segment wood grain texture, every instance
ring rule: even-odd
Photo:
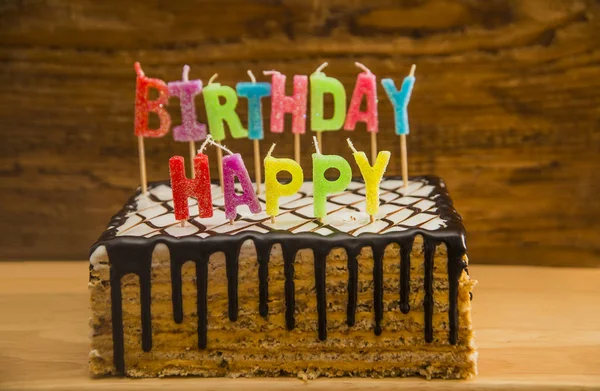
[[[147,74],[167,80],[179,80],[183,63],[191,65],[191,77],[205,80],[218,71],[220,82],[231,85],[247,78],[246,70],[276,69],[288,75],[311,72],[323,61],[329,61],[328,74],[340,78],[350,94],[358,71],[352,63],[360,60],[381,77],[403,78],[412,63],[417,63],[417,81],[410,106],[412,133],[408,138],[410,174],[434,173],[444,177],[467,227],[472,263],[600,266],[600,201],[600,4],[596,1],[572,0],[456,1],[444,0],[198,1],[158,2],[136,1],[25,1],[8,0],[0,4],[0,128],[2,139],[0,146],[0,257],[16,259],[82,259],[112,214],[117,211],[138,184],[136,139],[133,135],[134,60],[141,61]],[[187,156],[187,144],[174,142],[170,134],[161,140],[146,140],[149,180],[160,180],[168,177],[168,158],[175,154]],[[393,132],[392,108],[380,87],[380,148],[389,148],[394,154],[387,173],[400,174],[399,142]],[[343,140],[349,133],[342,132],[324,134],[324,151],[352,158]],[[262,145],[278,142],[277,155],[293,156],[293,135],[289,132],[282,135],[268,134]],[[231,139],[226,145],[246,156],[248,169],[253,176],[251,141]],[[369,134],[361,126],[351,135],[358,149],[369,151]],[[309,174],[311,142],[308,134],[302,137],[302,165]],[[171,99],[169,109],[176,125],[179,121],[178,102]],[[197,110],[202,121],[207,121],[201,99]],[[245,119],[246,105],[242,103],[239,112]]]
[[[342,390],[350,389],[471,390],[600,390],[600,300],[600,270],[563,268],[496,266],[477,265],[470,267],[470,274],[479,281],[473,299],[473,321],[479,353],[479,375],[472,381],[428,381],[421,379],[320,379],[305,383],[297,379],[156,379],[138,380],[111,378],[88,379],[87,358],[89,352],[88,295],[86,288],[88,262],[3,262],[0,268],[0,390],[122,390],[129,389],[152,390],[228,390],[233,389],[256,390]]]

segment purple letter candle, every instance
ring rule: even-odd
[[[224,203],[226,218],[232,222],[235,218],[237,213],[236,210],[239,205],[248,205],[252,213],[258,213],[262,210],[255,192],[253,186],[246,168],[240,154],[237,153],[224,156],[222,160],[223,174],[223,187]],[[235,177],[237,177],[244,192],[240,195],[235,194]]]
[[[169,96],[178,96],[180,100],[181,116],[181,120],[182,124],[173,128],[174,139],[181,142],[192,141],[200,141],[206,138],[207,129],[205,124],[201,124],[197,120],[194,97],[202,91],[202,80],[189,80],[188,77],[190,66],[184,65],[183,70],[182,81],[168,83]]]

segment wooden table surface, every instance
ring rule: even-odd
[[[500,390],[519,390],[600,389],[600,269],[585,269],[499,266],[470,266],[471,275],[479,281],[473,301],[476,336],[479,349],[479,376],[471,381],[428,381],[420,379],[320,379],[306,383],[297,379],[219,379],[181,378],[136,380],[114,378],[90,379],[87,372],[88,330],[87,262],[0,262],[0,390],[123,390],[127,389],[204,390],[244,389],[249,390],[381,389],[400,388],[414,390],[439,389]]]

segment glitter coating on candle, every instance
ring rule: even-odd
[[[330,194],[344,191],[352,179],[352,172],[350,164],[342,157],[337,155],[325,155],[318,153],[312,154],[313,168],[313,181],[314,213],[314,217],[321,218],[327,216],[327,196]],[[336,180],[330,180],[325,177],[325,172],[330,168],[334,168],[338,170],[340,174]]]
[[[240,119],[235,110],[238,102],[238,98],[234,89],[228,86],[222,86],[218,83],[210,83],[202,89],[209,126],[209,131],[215,141],[221,141],[225,139],[225,133],[224,122],[227,122],[230,131],[233,138],[243,138],[248,137],[248,131],[243,127]],[[221,96],[225,101],[222,105],[220,101]]]
[[[188,197],[193,197],[197,199],[200,218],[213,217],[212,199],[210,178],[209,161],[207,155],[200,153],[194,157],[193,163],[196,177],[193,179],[188,179],[185,174],[185,162],[183,157],[177,156],[170,158],[169,163],[171,185],[173,194],[175,219],[179,220],[187,220],[189,216]]]
[[[266,211],[269,216],[277,216],[279,213],[279,198],[285,196],[291,196],[298,192],[303,183],[304,179],[303,171],[300,165],[294,160],[286,158],[277,158],[267,155],[264,160],[265,170],[265,183]],[[291,175],[291,182],[284,184],[280,183],[277,179],[277,174],[282,171],[288,171]]]
[[[200,141],[205,139],[207,132],[206,125],[198,122],[197,117],[195,103],[195,96],[202,92],[202,80],[188,80],[187,75],[189,71],[189,66],[185,65],[183,73],[182,81],[169,82],[168,87],[169,95],[178,97],[180,101],[181,117],[181,125],[173,127],[173,136],[176,141],[186,142],[191,141]]]
[[[248,138],[251,140],[262,140],[264,137],[263,123],[262,100],[263,97],[267,97],[271,95],[271,84],[263,82],[259,83],[247,82],[241,82],[236,85],[237,94],[240,96],[248,99]]]
[[[381,83],[394,108],[395,116],[395,133],[398,135],[406,135],[410,133],[407,109],[415,81],[415,77],[410,75],[404,78],[400,91],[397,90],[394,82],[391,78],[382,79]]]
[[[380,151],[377,156],[375,164],[371,166],[365,152],[354,152],[353,156],[359,168],[365,182],[366,188],[366,212],[373,217],[379,211],[379,198],[380,184],[390,159],[391,155],[389,151]]]
[[[377,107],[376,76],[369,72],[363,72],[358,74],[354,90],[347,113],[344,129],[351,131],[355,129],[357,122],[365,122],[367,126],[367,131],[378,133],[378,112]],[[364,96],[366,100],[366,111],[360,111],[360,107]]]
[[[136,136],[151,137],[151,138],[162,137],[168,133],[171,123],[171,119],[169,114],[164,107],[168,102],[168,86],[164,81],[156,78],[150,78],[146,77],[138,61],[134,65],[137,74],[136,81],[135,118],[134,130]],[[160,123],[158,129],[149,129],[149,113],[153,112],[158,115]],[[153,100],[149,100],[149,93],[151,88],[155,88],[158,92],[158,97]]]
[[[311,105],[311,127],[313,131],[335,131],[341,129],[344,123],[346,112],[346,94],[343,84],[337,79],[326,76],[324,72],[317,71],[310,75]],[[324,118],[324,94],[331,94],[333,97],[333,103],[334,109],[332,117],[328,119]]]
[[[308,80],[307,76],[301,75],[295,75],[293,79],[293,96],[285,96],[286,76],[278,72],[273,71],[272,76],[272,92],[271,105],[272,103],[270,130],[274,133],[282,133],[284,130],[284,118],[286,113],[292,113],[292,133],[297,134],[304,134],[306,130],[307,92]]]
[[[223,191],[225,212],[227,220],[234,220],[237,214],[236,210],[239,205],[247,205],[252,213],[256,214],[261,211],[261,207],[255,192],[247,170],[242,159],[241,155],[238,153],[224,156],[222,160],[223,172]],[[238,196],[235,191],[235,178],[237,177],[241,185],[243,193]]]

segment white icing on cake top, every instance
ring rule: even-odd
[[[126,214],[122,224],[115,228],[116,236],[132,236],[148,238],[157,235],[165,235],[173,237],[197,236],[202,238],[217,234],[232,234],[251,231],[263,233],[278,230],[286,230],[291,233],[312,232],[327,236],[340,231],[355,236],[364,233],[384,233],[417,228],[434,231],[446,226],[446,221],[440,216],[434,199],[439,195],[438,188],[422,178],[409,181],[407,188],[403,189],[401,180],[383,178],[380,188],[380,208],[375,220],[372,224],[365,210],[365,184],[354,180],[345,192],[331,195],[327,202],[328,215],[321,224],[313,215],[312,182],[305,182],[298,193],[292,196],[280,198],[280,213],[272,224],[265,210],[264,192],[258,196],[263,211],[253,215],[246,206],[240,206],[234,223],[230,224],[225,216],[221,191],[218,185],[212,185],[214,217],[202,219],[198,218],[197,202],[194,198],[189,198],[190,218],[182,228],[179,221],[175,220],[173,209],[172,191],[169,185],[163,184],[151,187],[148,195],[138,195],[131,211]]]

